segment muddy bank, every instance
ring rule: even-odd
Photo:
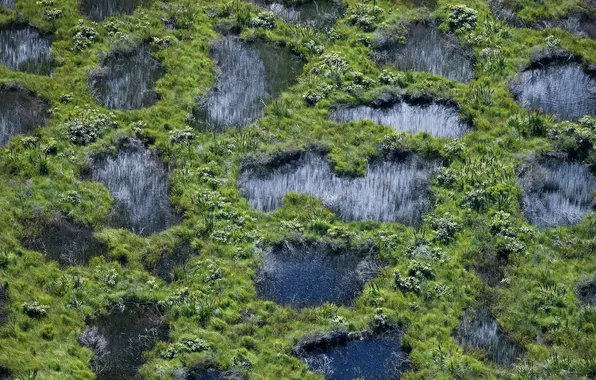
[[[0,84],[0,146],[6,145],[11,137],[21,134],[25,134],[46,123],[49,116],[48,112],[50,105],[48,101],[41,98],[21,85],[15,84]]]
[[[388,222],[398,222],[413,225],[419,224],[422,216],[430,207],[428,198],[429,178],[438,164],[413,155],[401,160],[376,161],[369,164],[365,177],[348,178],[335,174],[325,156],[314,152],[305,152],[288,161],[282,160],[281,164],[264,167],[258,165],[246,167],[242,172],[239,179],[239,188],[253,208],[267,212],[277,209],[281,206],[285,194],[293,192],[319,197],[323,203],[345,221],[362,220],[374,220]]]
[[[215,85],[209,92],[205,98],[200,99],[189,116],[189,123],[199,129],[206,131],[222,131],[229,128],[240,128],[255,121],[264,115],[265,104],[278,96],[295,82],[297,76],[302,70],[303,62],[289,50],[262,41],[246,42],[233,35],[214,42],[211,47],[211,56],[218,64],[219,72]]]
[[[143,44],[138,46],[112,52],[104,59],[100,68],[90,74],[90,85],[93,96],[97,103],[109,109],[128,110],[138,109],[151,106],[160,98],[155,91],[156,82],[162,77],[165,72],[161,65],[151,54],[149,46]]]
[[[121,147],[116,155],[107,155],[94,159],[91,166],[91,179],[102,183],[107,187],[114,199],[114,211],[109,225],[118,228],[128,228],[138,234],[145,236],[165,230],[179,220],[169,202],[169,169],[159,158],[155,152],[147,149],[139,141],[131,140]]]

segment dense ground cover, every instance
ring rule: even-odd
[[[584,379],[596,377],[596,309],[593,302],[596,276],[596,216],[592,208],[577,224],[537,227],[526,218],[524,184],[527,165],[550,154],[596,173],[596,118],[588,116],[568,122],[519,106],[510,89],[519,71],[572,55],[592,76],[596,58],[596,40],[561,29],[515,27],[497,18],[486,0],[409,0],[345,1],[346,12],[329,31],[290,24],[245,1],[183,0],[124,2],[123,14],[86,10],[98,23],[87,18],[77,0],[0,0],[0,30],[29,23],[51,40],[52,76],[16,71],[0,65],[0,96],[11,87],[50,104],[45,125],[12,138],[0,150],[0,378],[90,379],[102,373],[100,353],[138,342],[147,351],[117,376],[125,378],[135,371],[144,379],[200,378],[202,372],[214,378],[321,379],[292,348],[301,340],[316,333],[340,330],[354,333],[391,325],[400,330],[400,351],[408,355],[405,379],[453,378]],[[372,161],[406,159],[412,154],[440,163],[430,182],[429,207],[419,225],[363,220],[347,222],[317,197],[290,192],[276,210],[262,213],[245,199],[237,182],[248,166],[277,167],[304,151],[324,152],[338,178],[363,177]],[[368,245],[380,270],[350,304],[296,308],[259,297],[254,281],[272,246],[317,241],[347,253]],[[211,93],[221,71],[213,51],[219,39],[233,34],[247,42],[258,40],[293,52],[304,64],[300,76],[279,95],[264,97],[264,117],[245,125],[216,132],[193,126],[193,112]],[[147,237],[113,225],[113,208],[128,195],[93,181],[93,162],[114,156],[132,140],[144,145],[168,169],[168,199],[176,219]],[[380,64],[378,52],[397,42],[405,43],[410,25],[434,24],[447,38],[457,40],[475,65],[469,84],[447,79],[427,72],[401,71],[397,64]],[[413,134],[367,121],[337,122],[331,117],[334,110],[361,105],[388,107],[403,99],[418,99],[453,105],[470,128],[460,139],[439,138],[425,132]],[[144,45],[162,69],[148,107],[126,111],[105,109],[93,98],[92,78],[110,58],[122,55]],[[157,331],[134,329],[132,340],[111,345],[84,333],[110,320],[110,313],[141,309],[150,305],[160,323]],[[93,252],[80,260],[65,260],[54,248],[64,229],[43,227],[59,220],[93,235]],[[516,11],[533,19],[563,17],[579,5],[572,1],[549,7],[523,3]],[[491,335],[515,344],[517,359],[495,362]],[[486,336],[462,338],[462,324],[485,326]],[[52,252],[44,256],[39,233],[51,234]],[[469,321],[480,309],[490,323]],[[160,183],[147,189],[164,193]],[[139,3],[133,14],[127,6]]]

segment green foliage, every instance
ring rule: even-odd
[[[516,168],[534,151],[560,150],[573,160],[594,167],[595,118],[559,122],[546,115],[521,110],[509,91],[510,81],[537,49],[565,49],[595,65],[595,42],[558,29],[513,28],[496,18],[485,2],[464,2],[461,8],[442,2],[436,10],[421,9],[412,2],[348,2],[348,12],[326,33],[304,26],[296,27],[259,13],[253,5],[240,1],[213,2],[180,0],[150,2],[130,15],[117,15],[98,23],[81,20],[75,0],[18,0],[15,10],[0,9],[3,25],[23,21],[49,33],[56,65],[51,77],[0,69],[3,83],[20,83],[52,104],[48,123],[26,135],[13,138],[0,152],[0,278],[10,284],[10,292],[0,291],[0,368],[9,368],[14,378],[93,379],[93,352],[77,342],[91,318],[127,304],[130,299],[157,304],[171,330],[169,339],[145,350],[137,376],[144,379],[175,378],[183,368],[204,362],[254,378],[319,379],[288,352],[302,336],[337,329],[356,331],[397,322],[405,328],[402,340],[414,368],[403,376],[412,379],[451,378],[509,378],[577,379],[593,377],[595,309],[579,300],[578,287],[594,277],[594,216],[590,214],[578,225],[548,229],[529,227],[520,207]],[[373,221],[344,222],[314,197],[295,194],[285,196],[282,208],[266,214],[252,209],[237,186],[245,162],[311,148],[327,152],[333,170],[347,176],[362,175],[375,160],[400,160],[412,153],[443,162],[432,181],[429,211],[419,227]],[[195,101],[209,93],[218,72],[208,47],[218,34],[230,33],[292,49],[306,62],[304,71],[278,99],[266,99],[266,114],[249,127],[216,133],[188,129],[187,116]],[[350,306],[325,305],[299,310],[262,299],[254,286],[263,251],[287,238],[323,240],[341,252],[343,245],[370,244],[370,252],[382,268]],[[169,201],[182,218],[168,230],[146,237],[109,225],[114,200],[105,187],[87,179],[89,156],[115,151],[120,141],[137,137],[171,167]],[[157,84],[158,103],[144,109],[112,112],[93,106],[88,74],[122,41],[147,41],[166,71]],[[397,131],[369,122],[340,124],[329,120],[330,108],[371,103],[389,93],[391,98],[414,97],[452,101],[473,128],[458,140]],[[377,49],[404,42],[409,23],[445,20],[442,26],[474,56],[475,74],[471,84],[459,83],[425,73],[378,66],[371,58]],[[485,290],[502,330],[524,346],[526,353],[512,368],[490,363],[480,350],[462,350],[453,336],[464,310],[482,303]],[[41,253],[24,248],[24,240],[43,228],[45,220],[55,217],[86,225],[107,247],[105,253],[80,266],[60,265]],[[527,3],[511,0],[521,21],[573,13],[578,1]],[[176,257],[182,242],[192,247],[192,255],[182,260]],[[158,277],[163,265],[172,265],[170,282]]]
[[[380,20],[380,16],[383,14],[383,9],[377,6],[367,4],[358,3],[354,7],[350,8],[349,13],[348,19],[351,24],[357,26],[366,32],[372,32],[377,28],[376,23]]]
[[[449,26],[452,30],[465,30],[467,31],[475,29],[477,24],[477,18],[478,12],[474,9],[468,7],[462,4],[452,5],[449,8],[448,22]]]
[[[49,306],[40,303],[36,301],[31,303],[23,303],[22,308],[23,312],[28,316],[32,318],[37,318],[37,319],[46,317],[48,313]]]
[[[73,50],[84,50],[90,46],[99,39],[99,35],[97,31],[91,26],[86,25],[83,20],[79,20],[76,26],[73,31]]]
[[[71,142],[82,145],[88,145],[96,140],[109,128],[113,128],[117,127],[113,114],[104,114],[95,109],[89,108],[76,109],[77,114],[70,120],[66,123],[67,135]]]
[[[276,25],[275,20],[275,15],[271,12],[267,11],[259,12],[259,13],[251,19],[249,25],[256,28],[270,29],[274,29]]]

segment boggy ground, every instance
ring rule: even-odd
[[[322,379],[291,351],[302,338],[321,331],[361,332],[382,314],[402,326],[401,347],[408,347],[409,366],[402,379],[457,378],[593,378],[596,314],[589,298],[596,269],[593,257],[596,220],[592,210],[572,226],[535,227],[525,218],[518,172],[531,154],[556,151],[565,161],[594,171],[594,118],[581,116],[572,121],[557,121],[552,115],[529,111],[518,105],[510,91],[512,81],[536,54],[559,48],[596,65],[596,41],[558,29],[513,28],[496,19],[485,0],[460,0],[465,7],[450,8],[451,1],[424,2],[379,0],[372,2],[346,1],[346,14],[326,33],[286,24],[243,1],[172,0],[154,1],[93,24],[75,0],[17,0],[14,8],[0,8],[1,28],[23,21],[52,36],[52,54],[55,60],[52,76],[23,73],[0,66],[0,82],[7,85],[17,83],[49,103],[47,124],[11,137],[0,151],[0,284],[8,284],[8,298],[3,299],[6,321],[0,328],[0,376],[22,377],[36,374],[38,379],[92,379],[94,351],[78,342],[88,323],[132,299],[142,304],[158,304],[170,333],[145,349],[132,376],[147,379],[171,379],[201,365],[248,378]],[[237,185],[244,162],[315,148],[326,153],[330,171],[343,178],[362,178],[375,159],[399,159],[405,151],[442,163],[429,183],[428,208],[418,225],[368,220],[346,222],[318,199],[302,194],[287,194],[282,205],[268,214],[251,207]],[[253,283],[263,252],[273,244],[298,237],[348,246],[374,244],[381,269],[348,307],[327,304],[299,309],[260,298]],[[186,127],[197,99],[204,99],[217,81],[218,68],[208,49],[221,32],[248,41],[260,40],[293,51],[305,64],[296,81],[265,105],[263,116],[249,126],[216,134]],[[134,138],[171,169],[166,200],[180,216],[162,231],[145,236],[111,224],[116,195],[87,176],[91,160],[98,155],[116,155],[121,141]],[[461,118],[471,121],[469,131],[457,140],[399,131],[368,121],[337,123],[330,118],[333,109],[350,104],[368,104],[386,93],[442,99],[458,105]],[[404,71],[374,61],[377,40],[388,31],[400,38],[405,24],[430,22],[473,55],[473,75],[468,84],[421,71]],[[108,110],[94,102],[88,76],[103,64],[101,53],[112,52],[124,40],[134,47],[146,42],[165,71],[154,87],[160,96],[151,107],[128,111]],[[64,265],[22,245],[21,238],[35,232],[30,221],[50,219],[55,215],[91,229],[107,248],[84,265]],[[491,316],[524,353],[508,367],[491,361],[484,350],[462,347],[455,333],[466,311],[475,309],[486,292],[492,294]],[[151,264],[189,240],[194,252],[167,282],[154,274]],[[487,284],[475,273],[477,264],[498,265]]]

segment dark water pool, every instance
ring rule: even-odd
[[[596,1],[592,0],[581,1],[580,6],[584,11],[575,11],[568,15],[557,19],[539,19],[532,21],[520,19],[516,10],[504,0],[490,0],[489,5],[496,17],[504,21],[513,27],[543,29],[559,28],[582,37],[592,38],[596,38]]]
[[[330,247],[322,244],[297,244],[287,243],[273,248],[264,256],[262,265],[258,272],[255,280],[257,291],[261,297],[272,300],[281,305],[289,305],[300,308],[317,306],[327,302],[339,305],[348,305],[352,303],[367,281],[375,277],[378,271],[378,266],[367,253],[347,250],[338,252],[333,251]]]
[[[217,63],[220,71],[214,87],[205,98],[201,99],[191,114],[189,122],[199,129],[220,131],[230,128],[239,128],[248,124],[263,116],[265,104],[278,95],[294,83],[297,76],[301,71],[303,64],[300,59],[287,49],[271,45],[262,41],[245,42],[233,36],[215,42],[212,46],[212,57]]]
[[[397,222],[414,225],[419,223],[423,214],[430,208],[428,197],[429,177],[438,163],[426,161],[414,154],[402,161],[380,161],[370,164],[364,177],[350,178],[339,176],[333,172],[329,161],[322,155],[312,152],[306,152],[296,159],[279,165],[270,169],[255,167],[244,170],[239,177],[239,187],[252,206],[259,210],[267,212],[280,208],[285,194],[293,192],[315,196],[345,221],[360,220],[374,220],[388,222]]]
[[[596,306],[596,277],[589,279],[580,282],[576,289],[576,293],[581,302],[586,305]]]
[[[174,247],[173,252],[163,252],[154,269],[154,273],[168,283],[172,282],[177,279],[177,271],[181,269],[192,255],[194,254],[194,250],[189,242],[182,242]]]
[[[6,323],[8,319],[8,304],[9,300],[8,283],[2,282],[0,280],[0,326]],[[0,374],[2,374],[1,367],[0,368]]]
[[[369,339],[353,340],[309,352],[304,355],[303,359],[312,371],[322,374],[326,380],[346,380],[361,379],[374,380],[399,379],[403,373],[409,369],[409,361],[400,348],[400,342],[398,338],[385,338],[379,337]]]
[[[131,229],[135,233],[146,236],[166,229],[175,223],[177,219],[169,202],[169,170],[158,157],[156,153],[147,149],[139,141],[133,141],[128,146],[124,147],[114,156],[109,155],[96,160],[92,165],[91,176],[93,180],[103,183],[111,193],[115,201],[113,219],[111,223],[114,227],[122,227]]]
[[[538,110],[552,114],[557,118],[563,120],[572,120],[587,115],[596,115],[596,77],[588,74],[578,63],[560,64],[545,65],[529,69],[518,74],[512,83],[512,91],[518,103],[525,108],[532,110]]]
[[[460,138],[468,129],[468,125],[459,117],[457,109],[440,103],[416,103],[400,102],[390,107],[377,108],[364,105],[348,108],[342,108],[335,111],[330,117],[336,121],[343,122],[366,120],[370,120],[378,124],[386,125],[397,130],[405,131],[413,133],[423,132],[427,132],[437,137],[441,137]]]
[[[91,258],[105,253],[108,248],[106,244],[95,238],[93,231],[89,228],[82,225],[72,223],[62,220],[51,220],[43,226],[39,233],[30,238],[24,239],[23,244],[28,249],[38,251],[44,254],[48,259],[57,261],[65,265],[83,265],[88,263]]]
[[[0,146],[6,145],[11,137],[21,134],[25,134],[46,123],[48,116],[49,102],[35,95],[21,85],[8,85],[0,84]]]
[[[331,0],[310,0],[298,5],[288,5],[278,1],[268,0],[249,0],[254,4],[262,8],[267,9],[286,22],[293,25],[298,25],[327,31],[332,28],[336,20],[342,17],[346,9],[340,0],[335,1]]]
[[[158,95],[154,90],[156,82],[165,73],[159,62],[152,57],[149,47],[143,44],[133,49],[110,54],[104,61],[100,69],[91,73],[90,78],[90,84],[93,96],[98,104],[102,105],[109,109],[128,110],[138,109],[150,106],[158,100]]]
[[[465,313],[459,327],[458,334],[459,341],[462,347],[469,349],[479,349],[483,350],[489,359],[494,362],[501,365],[511,365],[523,354],[523,350],[521,346],[505,334],[494,317],[491,314],[488,309],[484,307],[480,307],[475,312],[469,313]]]
[[[0,29],[0,65],[5,66],[14,71],[20,71],[29,73],[49,75],[52,70],[53,60],[50,52],[51,48],[51,41],[49,37],[41,35],[37,29],[27,26],[20,26],[3,29]]]
[[[10,8],[14,8],[15,2],[15,0],[0,0],[0,7]]]
[[[473,64],[469,54],[452,39],[446,36],[434,26],[421,23],[409,25],[405,44],[395,41],[386,41],[378,50],[375,55],[380,64],[390,64],[403,71],[410,70],[427,72],[462,82],[469,82],[473,76]]]
[[[518,180],[523,189],[522,208],[529,222],[540,227],[552,227],[578,224],[591,209],[593,196],[596,189],[596,178],[587,167],[580,164],[556,159],[547,159],[541,162],[531,162],[524,170]]]
[[[152,348],[157,341],[167,339],[169,330],[164,321],[165,319],[160,311],[153,305],[135,305],[131,304],[118,309],[113,310],[108,314],[101,316],[89,322],[90,327],[84,331],[79,340],[81,344],[95,350],[95,355],[91,365],[99,380],[120,380],[137,379],[136,373],[138,368],[143,364],[143,353]]]
[[[100,21],[109,17],[121,14],[132,14],[137,7],[151,4],[151,0],[79,0],[79,6],[81,13],[94,21]]]

